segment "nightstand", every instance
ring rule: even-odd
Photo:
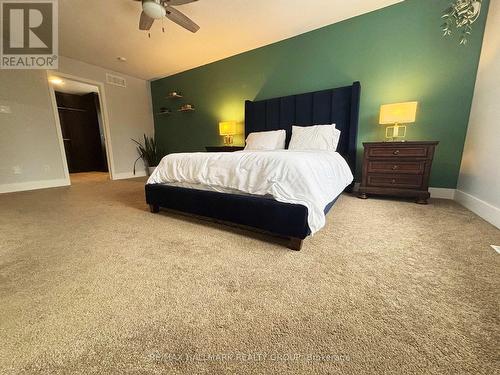
[[[240,151],[244,149],[244,147],[242,146],[206,146],[206,151],[209,152],[231,152]]]
[[[435,141],[410,141],[406,142],[364,142],[364,153],[361,185],[359,189],[359,197],[363,199],[367,198],[369,194],[402,197],[415,197],[418,204],[426,204],[430,194],[428,190],[430,173],[435,149],[439,142]]]

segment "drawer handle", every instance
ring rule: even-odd
[[[395,178],[394,180],[393,178],[391,182],[393,183],[391,184],[393,184],[397,183],[396,182]]]
[[[392,153],[395,155],[399,155],[400,153],[400,151],[398,150],[396,150]]]
[[[394,165],[392,168],[392,170],[397,170],[399,168],[398,165]]]

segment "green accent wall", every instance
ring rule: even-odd
[[[449,0],[407,0],[398,4],[197,68],[151,82],[157,142],[168,152],[203,151],[205,146],[223,144],[223,138],[218,135],[218,122],[224,120],[244,121],[244,101],[264,99],[348,85],[355,81],[361,81],[362,93],[358,142],[358,165],[362,156],[362,142],[384,140],[385,127],[377,124],[380,104],[417,100],[419,104],[416,123],[408,126],[407,140],[439,140],[431,177],[431,187],[456,188],[470,110],[489,1],[483,2],[483,11],[480,18],[474,25],[473,33],[467,46],[459,46],[457,33],[453,38],[443,38],[440,29],[442,12],[449,4]],[[180,105],[186,103],[194,104],[196,111],[191,113],[176,112]],[[176,90],[184,95],[183,99],[167,99],[166,94]],[[172,115],[156,115],[162,106],[173,110]],[[244,138],[235,136],[235,143],[243,144]]]

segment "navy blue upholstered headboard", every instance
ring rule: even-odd
[[[353,85],[344,87],[271,99],[259,101],[245,101],[245,136],[253,132],[285,129],[287,133],[287,148],[291,137],[292,126],[306,126],[331,124],[335,123],[337,128],[342,132],[337,151],[344,157],[355,175],[357,133],[359,117],[359,109],[361,86],[359,82],[354,82]]]

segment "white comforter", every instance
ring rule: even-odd
[[[180,182],[232,189],[255,195],[272,195],[277,201],[303,205],[308,208],[308,222],[310,230],[313,234],[322,228],[325,224],[324,208],[340,194],[353,180],[353,176],[348,165],[342,156],[336,152],[330,151],[305,151],[278,150],[274,151],[242,151],[230,153],[187,153],[171,154],[163,158],[159,165],[148,180],[147,184],[166,183],[176,183]]]

